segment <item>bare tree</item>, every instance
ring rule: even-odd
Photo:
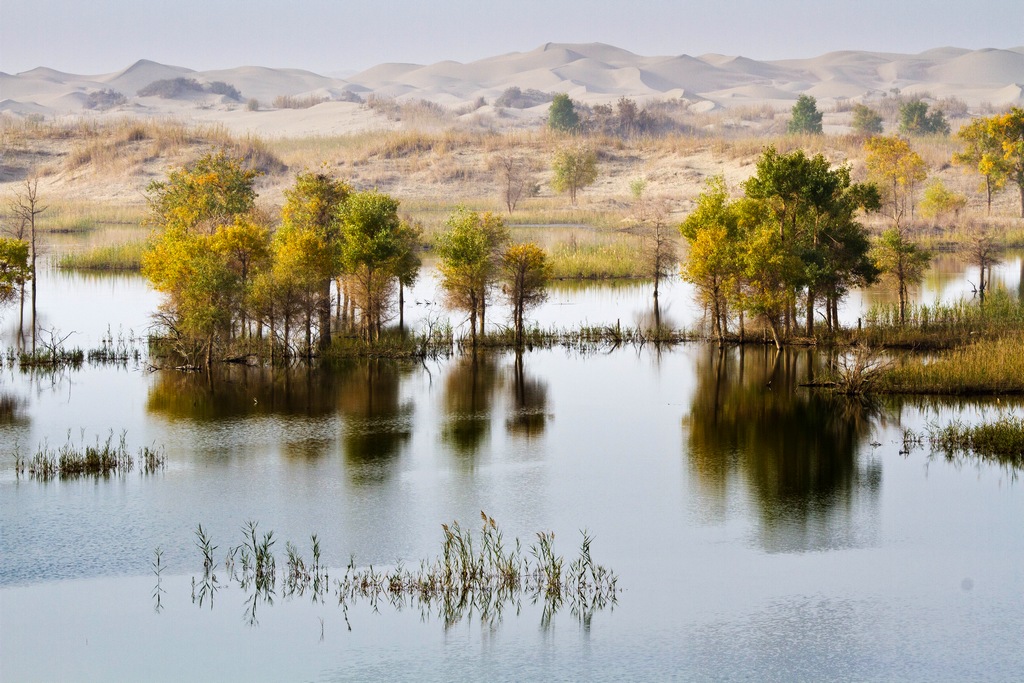
[[[631,182],[630,187],[634,199],[633,216],[634,230],[638,231],[641,241],[642,256],[647,276],[651,277],[654,281],[655,316],[659,319],[658,302],[660,280],[674,272],[678,264],[677,243],[675,237],[677,231],[668,223],[669,207],[667,202],[660,198],[651,198],[645,195],[647,183],[640,178]]]
[[[491,164],[496,174],[509,215],[513,213],[520,199],[531,194],[535,185],[534,174],[534,165],[529,158],[510,149],[496,153],[492,160]]]
[[[988,226],[981,225],[969,229],[966,234],[960,246],[961,252],[968,262],[979,267],[979,282],[977,286],[977,292],[980,302],[984,304],[986,290],[990,288],[991,268],[1001,262],[1000,254],[1002,250],[1002,245],[999,239]]]
[[[21,224],[18,229],[19,239],[23,239],[26,232],[29,236],[30,251],[32,322],[32,350],[35,354],[37,321],[36,311],[37,291],[36,263],[37,257],[37,231],[36,218],[49,207],[39,205],[38,190],[38,178],[33,177],[25,180],[22,192],[17,192],[10,205],[12,212]]]

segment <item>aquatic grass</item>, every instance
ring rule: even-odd
[[[987,295],[984,305],[980,301],[963,299],[953,302],[907,306],[905,324],[900,324],[898,304],[872,306],[866,316],[864,329],[856,334],[856,339],[862,343],[874,346],[913,348],[947,348],[984,338],[992,338],[1013,332],[1024,333],[1024,302],[1002,289],[995,289]]]
[[[136,457],[127,449],[127,431],[121,432],[119,440],[115,443],[112,429],[104,442],[100,442],[98,435],[94,444],[72,444],[69,431],[66,443],[56,449],[44,441],[30,459],[22,455],[18,444],[14,447],[15,469],[17,477],[25,476],[41,481],[56,479],[68,480],[89,476],[97,477],[125,476],[136,466]],[[141,474],[150,475],[165,468],[166,458],[162,449],[151,447],[139,448],[138,457]]]
[[[617,576],[609,569],[594,562],[590,551],[592,537],[584,530],[580,556],[568,565],[568,575],[564,558],[554,551],[554,533],[540,531],[527,556],[518,538],[508,544],[496,521],[481,511],[482,527],[478,538],[455,521],[442,525],[443,536],[440,554],[432,560],[421,560],[414,570],[399,562],[393,569],[358,568],[352,557],[342,576],[333,583],[334,594],[348,624],[348,607],[364,600],[375,611],[387,603],[396,609],[417,608],[425,619],[436,613],[447,628],[475,614],[485,625],[499,622],[507,605],[518,605],[524,597],[542,605],[542,625],[549,626],[554,615],[566,603],[578,619],[588,621],[596,611],[614,605],[617,599]],[[308,589],[314,602],[322,602],[330,587],[318,537],[312,535],[312,561],[307,563],[296,546],[287,541],[283,570],[278,572],[273,550],[273,531],[259,537],[257,522],[249,521],[243,528],[244,542],[229,549],[224,565],[229,580],[251,593],[246,601],[245,618],[252,625],[257,624],[257,605],[271,604],[278,584],[283,597],[303,596]],[[212,553],[215,548],[199,526],[197,544],[203,556],[204,579],[193,578],[194,600],[201,603],[205,595],[195,589],[211,579],[213,568]]]
[[[917,354],[902,358],[878,377],[876,391],[888,393],[959,395],[988,395],[1024,393],[1024,343],[1019,335],[1009,335],[998,339],[982,341],[930,355]]]
[[[580,243],[575,240],[558,243],[551,250],[549,260],[553,279],[589,279],[634,278],[642,277],[645,271],[645,267],[635,240],[622,239],[595,243]]]
[[[1024,467],[1024,418],[1010,415],[1004,415],[993,421],[972,425],[968,425],[959,420],[955,420],[943,427],[931,426],[928,431],[928,440],[932,449],[940,451],[950,460],[958,460],[970,454],[983,461],[990,461],[1016,468]]]
[[[146,248],[146,244],[143,240],[95,247],[82,252],[64,254],[56,260],[57,268],[72,270],[116,271],[140,271],[143,254]]]
[[[141,338],[136,337],[130,329],[126,334],[122,328],[115,337],[112,331],[108,325],[108,330],[101,340],[101,344],[98,348],[90,349],[86,355],[90,364],[119,364],[123,365],[132,362],[138,363],[142,357]]]

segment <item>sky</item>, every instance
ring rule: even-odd
[[[0,72],[15,73],[42,66],[78,74],[99,74],[119,71],[141,58],[203,71],[247,65],[301,68],[328,75],[356,71],[384,62],[432,63],[443,60],[470,61],[511,52],[532,50],[547,42],[577,43],[604,42],[642,55],[721,54],[770,59],[814,57],[837,49],[915,53],[936,47],[1003,48],[1024,46],[1024,23],[1019,0],[847,0],[843,2],[796,0],[641,0],[637,2],[593,0],[225,0],[0,0]]]

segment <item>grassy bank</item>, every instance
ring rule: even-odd
[[[1024,343],[1018,333],[1000,338],[980,341],[931,355],[909,355],[899,359],[894,366],[881,373],[876,384],[876,391],[887,393],[955,395],[987,395],[1024,393]]]

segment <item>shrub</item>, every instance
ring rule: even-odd
[[[90,110],[106,110],[124,104],[127,100],[124,94],[112,89],[103,89],[95,91],[89,93],[83,107]]]

